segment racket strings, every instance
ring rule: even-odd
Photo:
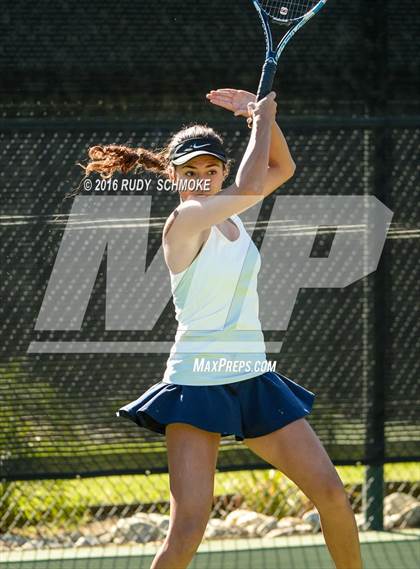
[[[303,16],[314,8],[319,2],[319,0],[260,0],[259,5],[271,18],[283,21],[289,21],[301,18]]]

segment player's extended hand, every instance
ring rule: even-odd
[[[211,103],[231,111],[236,116],[252,117],[247,104],[255,102],[256,98],[255,94],[243,90],[239,90],[228,88],[221,88],[223,89],[211,90],[206,96],[210,103]]]

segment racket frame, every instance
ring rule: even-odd
[[[323,8],[328,0],[321,0],[308,12],[299,18],[291,20],[282,20],[271,17],[262,8],[258,0],[252,0],[255,8],[261,20],[264,32],[266,44],[266,52],[265,59],[257,94],[257,102],[265,96],[271,91],[279,59],[283,51],[287,44],[296,33],[300,29],[314,16]],[[296,22],[293,26],[283,37],[276,49],[274,49],[272,32],[271,30],[270,21],[280,25],[291,25]]]

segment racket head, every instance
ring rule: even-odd
[[[320,9],[326,2],[326,0],[253,0],[265,14],[272,20],[279,23],[288,24],[300,20],[313,11],[318,7]]]

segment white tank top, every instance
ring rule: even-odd
[[[174,343],[171,349],[162,382],[186,385],[212,385],[236,382],[260,375],[265,372],[266,350],[258,313],[259,307],[257,288],[257,277],[261,264],[260,254],[238,215],[233,215],[232,219],[239,229],[239,238],[231,242],[216,226],[212,226],[207,240],[189,267],[180,273],[173,273],[169,270],[176,318],[178,325]]]

